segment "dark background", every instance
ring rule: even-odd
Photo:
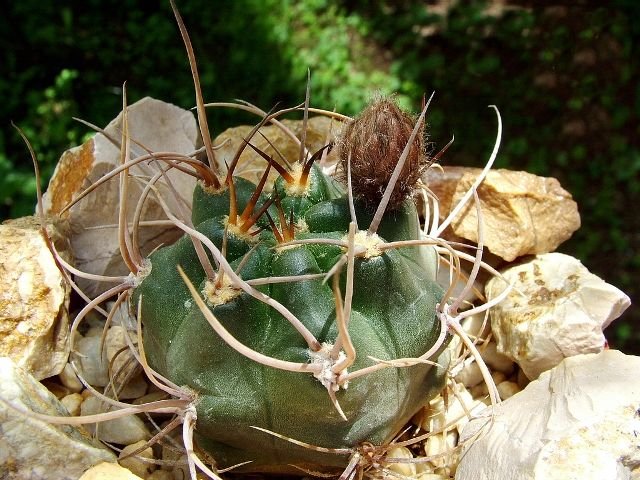
[[[437,92],[428,116],[430,139],[436,147],[444,145],[455,132],[456,141],[443,160],[444,164],[481,166],[490,152],[496,133],[495,115],[487,106],[498,105],[504,121],[503,144],[496,165],[558,178],[579,204],[583,227],[559,250],[579,257],[590,270],[639,300],[640,286],[640,134],[640,84],[639,80],[640,1],[619,0],[600,7],[601,2],[519,1],[482,2],[279,0],[243,0],[231,1],[177,0],[196,49],[206,101],[222,101],[240,97],[268,110],[277,100],[287,104],[302,101],[308,67],[312,74],[312,104],[355,115],[376,92],[396,93],[401,105],[417,111],[424,93]],[[0,219],[33,213],[35,184],[28,152],[10,122],[18,124],[33,143],[47,180],[62,150],[82,142],[91,132],[70,118],[74,115],[104,127],[121,109],[122,84],[126,81],[129,103],[148,95],[188,108],[195,104],[187,59],[168,1],[96,0],[47,2],[25,0],[3,3],[0,24]],[[630,353],[640,353],[640,315],[634,305],[606,332],[612,346]],[[229,111],[210,111],[210,126],[214,135],[234,124],[252,122],[256,119]]]

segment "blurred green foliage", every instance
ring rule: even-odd
[[[286,104],[302,101],[307,71],[312,70],[312,104],[355,115],[376,92],[395,93],[402,104],[417,110],[424,93],[437,92],[429,113],[430,139],[438,149],[455,133],[456,141],[443,160],[447,164],[482,165],[495,139],[496,120],[488,105],[498,105],[504,121],[503,143],[497,165],[558,178],[579,204],[584,225],[560,250],[578,257],[594,272],[639,299],[640,245],[640,217],[634,207],[640,200],[640,90],[638,57],[640,2],[621,0],[602,7],[584,2],[544,2],[545,7],[530,7],[529,2],[508,2],[503,8],[481,1],[442,2],[398,0],[242,0],[232,1],[178,0],[178,5],[194,42],[206,101],[220,101],[241,98],[268,109],[278,102]],[[0,21],[0,99],[0,206],[3,218],[32,213],[36,189],[28,153],[10,122],[22,128],[33,143],[47,181],[62,150],[81,142],[91,132],[72,119],[73,115],[103,126],[120,111],[122,86],[126,80],[129,103],[149,95],[189,108],[195,103],[186,56],[168,2],[97,0],[49,2],[24,1],[5,4]],[[640,354],[640,316],[633,306],[609,337],[615,347]],[[214,135],[232,124],[252,122],[252,118],[232,111],[214,110],[209,113]]]

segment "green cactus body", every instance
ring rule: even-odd
[[[151,270],[134,291],[134,301],[141,301],[145,350],[151,366],[174,382],[198,393],[196,436],[198,446],[211,454],[221,468],[249,460],[248,471],[291,471],[291,464],[319,470],[347,465],[348,455],[334,455],[302,447],[251,427],[260,427],[299,441],[330,448],[356,448],[366,442],[382,446],[442,387],[443,369],[420,364],[404,368],[386,368],[355,378],[335,395],[348,421],[342,419],[321,382],[309,373],[282,371],[252,361],[229,346],[211,329],[176,269],[179,264],[200,292],[206,280],[189,236],[161,249],[150,256]],[[358,357],[349,372],[374,365],[372,358],[388,360],[418,357],[434,345],[441,329],[434,312],[443,292],[435,281],[436,253],[431,246],[413,246],[355,258],[352,308],[348,329]],[[239,275],[245,280],[327,272],[345,253],[340,245],[314,244],[279,247],[273,233],[266,230],[251,239],[237,236],[229,229],[226,258],[235,269],[243,261]],[[314,357],[305,340],[284,317],[273,308],[244,293],[237,293],[223,303],[210,307],[216,318],[242,343],[263,354],[294,362],[311,362]],[[280,177],[275,186],[285,213],[292,209],[296,223],[307,228],[296,232],[296,239],[326,238],[344,240],[351,218],[344,188],[313,166],[307,191],[292,194]],[[337,336],[335,300],[331,281],[313,280],[268,284],[255,287],[287,307],[321,343],[333,344]],[[229,192],[212,194],[197,186],[194,196],[193,217],[196,228],[221,248],[225,220],[229,213]],[[405,201],[400,207],[386,213],[377,232],[384,242],[419,239],[418,217],[413,202]],[[256,187],[246,180],[234,179],[240,211]],[[358,225],[368,226],[373,214],[366,204],[355,202]],[[340,279],[343,295],[346,275],[343,268]]]

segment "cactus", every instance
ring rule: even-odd
[[[268,164],[259,186],[228,173],[224,186],[217,188],[200,181],[193,194],[192,221],[201,239],[191,234],[153,254],[132,295],[140,310],[144,331],[144,350],[151,367],[177,385],[186,386],[197,394],[196,442],[224,467],[251,460],[250,469],[283,472],[291,464],[310,469],[347,466],[348,457],[305,448],[273,434],[309,444],[344,450],[367,444],[386,445],[419,408],[441,389],[446,359],[441,357],[438,368],[422,362],[407,368],[384,368],[382,361],[427,356],[435,361],[444,346],[435,309],[444,292],[435,280],[437,256],[432,245],[394,248],[396,242],[419,241],[421,229],[411,192],[425,161],[419,126],[387,99],[373,104],[347,130],[339,148],[344,162],[354,162],[351,196],[345,187],[314,163],[322,151],[286,170],[263,152]],[[207,243],[220,267],[213,277],[202,268],[192,237]],[[368,137],[397,142],[386,150],[378,144],[363,150],[364,137],[353,129],[370,122]],[[268,199],[262,191],[271,166],[281,171]],[[381,165],[372,176],[361,163],[365,160]],[[375,213],[387,190],[393,202]],[[397,191],[389,180],[395,168],[400,174]],[[394,122],[382,131],[377,124],[390,121]],[[405,149],[404,168],[398,159]],[[356,224],[369,226],[369,230],[358,230]]]
[[[208,128],[195,58],[185,26],[171,2],[187,51],[195,85],[198,117],[208,163],[177,153],[130,155],[125,89],[120,167],[101,178],[61,211],[117,175],[120,189],[119,241],[123,260],[132,272],[127,278],[84,274],[70,265],[49,244],[61,268],[85,278],[121,282],[92,300],[78,313],[71,328],[71,349],[75,330],[88,313],[110,297],[119,296],[108,315],[105,328],[125,300],[137,314],[139,341],[130,346],[150,381],[173,397],[138,406],[115,401],[116,389],[93,393],[120,410],[69,419],[22,412],[58,424],[94,423],[141,412],[171,413],[176,416],[152,441],[181,423],[190,476],[196,479],[196,466],[210,478],[218,478],[219,469],[234,467],[253,472],[339,474],[346,479],[394,461],[384,457],[409,419],[443,388],[449,362],[446,344],[455,333],[479,363],[493,403],[500,399],[476,348],[458,324],[462,318],[486,310],[510,293],[508,287],[497,299],[458,313],[462,300],[471,287],[479,268],[498,274],[482,261],[482,234],[474,256],[458,251],[437,237],[474,194],[483,174],[442,224],[438,226],[437,201],[420,182],[421,173],[447,149],[430,158],[423,148],[426,105],[417,119],[401,111],[391,99],[377,100],[356,119],[315,109],[344,123],[345,129],[335,148],[339,151],[339,175],[330,175],[325,159],[330,144],[312,154],[306,150],[304,139],[309,109],[309,89],[303,105],[268,114],[246,103],[212,105],[244,109],[262,116],[224,173],[217,163]],[[299,157],[278,162],[250,142],[261,126],[277,122],[278,116],[301,109],[304,115]],[[185,232],[182,238],[144,258],[137,245],[138,218],[148,196],[154,194],[170,221]],[[155,184],[172,167],[198,178],[190,212],[171,210],[162,196],[173,190],[168,179],[162,194]],[[132,231],[127,223],[129,167],[150,160],[157,171],[148,181],[137,206]],[[438,262],[449,262],[453,273],[460,273],[460,258],[474,263],[460,296],[451,300],[452,285],[445,290],[435,281]],[[245,148],[254,149],[267,163],[257,185],[234,174]],[[413,196],[416,192],[423,194],[423,230]],[[484,174],[494,162],[501,136],[500,122],[497,140]],[[193,436],[200,452],[205,452],[212,471],[194,451]],[[266,185],[272,168],[280,175],[272,185]],[[39,215],[45,220],[39,191]]]

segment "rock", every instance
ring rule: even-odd
[[[62,371],[67,361],[69,352],[68,335],[69,318],[68,313],[70,287],[60,272],[35,219],[30,226],[24,218],[23,221],[0,225],[0,277],[2,284],[0,288],[0,356],[8,356],[19,366],[25,369],[39,380],[58,374]],[[48,229],[54,237],[56,225],[52,225]]]
[[[77,393],[83,390],[84,386],[78,378],[71,364],[67,363],[62,371],[58,376],[60,381],[63,386],[67,388],[70,392]]]
[[[104,462],[93,467],[85,472],[78,480],[142,480],[141,477],[137,476],[127,469],[115,463],[108,463]]]
[[[124,445],[130,445],[142,440],[148,440],[151,436],[149,431],[144,424],[141,419],[134,415],[127,416],[102,422],[98,424],[96,429],[96,424],[88,424],[87,429],[96,435],[101,441]],[[81,415],[90,415],[105,412],[110,410],[109,406],[98,398],[94,397],[87,397],[81,405]]]
[[[72,393],[62,398],[60,401],[67,410],[71,416],[76,416],[80,415],[80,408],[83,401],[83,397],[78,393]]]
[[[104,387],[109,383],[108,360],[106,350],[104,347],[100,356],[100,349],[101,339],[99,335],[94,336],[82,337],[75,342],[74,349],[75,350],[72,354],[78,372],[86,382],[95,387]]]
[[[105,350],[115,385],[118,389],[118,398],[123,399],[128,399],[141,397],[146,393],[147,385],[142,374],[142,369],[128,347],[125,335],[126,333],[124,328],[120,326],[113,326],[108,331],[105,340]],[[135,337],[135,332],[129,332],[129,337]]]
[[[494,341],[487,343],[486,347],[479,349],[481,355],[486,364],[494,370],[501,372],[507,375],[511,374],[514,370],[515,366],[512,359],[504,355],[497,351],[497,345]]]
[[[477,338],[486,339],[490,332],[490,321],[484,312],[483,313],[472,315],[463,319],[461,325],[464,331],[473,339]]]
[[[484,243],[490,252],[508,261],[512,261],[518,257],[529,254],[547,253],[553,251],[580,227],[580,219],[576,204],[569,193],[561,187],[556,179],[537,176],[526,172],[498,169],[490,171],[478,190],[484,224]],[[426,178],[429,187],[440,199],[441,221],[454,208],[475,181],[481,170],[476,168],[445,167],[443,175],[433,168],[428,171]],[[451,231],[455,238],[461,238],[477,242],[477,217],[475,205],[472,200],[451,224]]]
[[[473,414],[480,410],[485,408],[485,406],[472,398],[471,394],[460,382],[455,385],[455,393],[450,387],[446,393],[447,402],[442,395],[439,395],[429,401],[428,407],[425,407],[425,411],[420,423],[421,428],[428,432],[443,432],[457,430],[459,433],[469,421],[469,413]]]
[[[566,359],[552,370],[543,373],[518,394],[492,408],[488,408],[463,430],[461,441],[468,440],[486,425],[480,437],[466,446],[457,470],[456,480],[490,480],[507,478],[515,480],[565,480],[636,479],[640,473],[640,435],[640,357],[626,355],[618,351],[607,350],[597,354],[580,355]]]
[[[533,260],[510,268],[503,272],[504,276],[514,287],[506,299],[490,311],[493,334],[497,340],[497,351],[515,360],[530,379],[536,379],[540,373],[557,365],[563,358],[579,354],[600,352],[606,344],[603,330],[630,305],[630,298],[615,287],[606,283],[597,276],[592,274],[575,258],[559,253],[537,255]],[[495,277],[487,283],[486,292],[488,299],[493,299],[503,291],[506,283]]]
[[[501,399],[504,400],[511,397],[517,393],[521,391],[521,390],[517,383],[509,381],[503,381],[497,385],[497,390]]]
[[[9,407],[7,403],[16,407],[43,414],[61,417],[69,416],[66,409],[51,393],[24,370],[18,367],[8,357],[0,357],[0,433],[0,478],[15,480],[43,480],[55,478],[61,480],[76,480],[87,468],[104,461],[115,461],[115,456],[98,442],[92,439],[83,429],[65,425],[55,425],[25,415]]]
[[[457,454],[455,451],[458,437],[456,432],[451,431],[446,433],[441,434],[430,437],[426,440],[424,447],[425,455],[428,457],[436,457],[430,462],[435,466],[441,468],[456,462]]]
[[[153,460],[154,456],[151,447],[147,446],[144,450],[132,456],[127,456],[147,444],[145,440],[141,440],[133,444],[126,446],[120,453],[118,462],[122,466],[126,468],[136,475],[143,478],[147,478],[156,468],[155,464],[145,460]]]
[[[387,467],[390,471],[405,477],[411,477],[416,475],[416,468],[415,464],[410,463],[390,462]],[[392,447],[387,453],[387,458],[410,459],[414,458],[412,453],[407,447]]]
[[[473,387],[481,383],[483,380],[482,374],[480,368],[476,362],[472,361],[473,362],[466,363],[460,372],[455,375],[455,380],[460,383],[469,388]]]
[[[116,177],[76,204],[61,216],[69,220],[73,230],[72,247],[76,267],[86,272],[103,275],[127,275],[128,270],[122,261],[118,245],[117,225],[119,198],[119,181]],[[103,133],[99,133],[82,145],[64,152],[56,168],[44,198],[44,204],[47,214],[60,215],[64,207],[81,192],[117,166],[120,161],[120,151]],[[170,104],[147,97],[128,107],[128,120],[130,137],[152,151],[167,151],[189,154],[196,150],[199,139],[199,131],[192,113]],[[176,229],[160,226],[140,228],[140,245],[144,256],[161,243],[170,243],[181,234]],[[180,196],[189,206],[195,182],[193,177],[171,170],[167,174]],[[137,201],[144,186],[130,178],[128,198],[128,219],[132,220]],[[144,220],[166,219],[156,200],[149,196],[142,215]],[[110,284],[79,279],[78,284],[91,296],[108,289]],[[117,141],[121,140],[122,118],[121,114],[105,128],[105,132]],[[156,164],[149,165],[144,163],[130,169],[130,174],[148,176],[157,171]],[[132,141],[130,149],[136,156],[147,152]],[[175,213],[177,202],[168,193],[164,198]],[[167,191],[167,185],[163,179],[156,184],[161,191]]]
[[[264,137],[268,139],[288,161],[295,161],[299,158],[300,150],[296,143],[277,126],[271,125],[261,128],[257,134],[251,139],[251,144],[274,158],[280,164],[285,165],[279,155]],[[307,149],[313,154],[329,141],[334,142],[341,127],[340,123],[323,116],[316,116],[309,119],[307,127],[306,142]],[[214,141],[214,145],[221,147],[215,151],[219,162],[223,165],[231,163],[237,151],[244,143],[243,139],[247,137],[252,130],[253,126],[239,126],[223,131]],[[235,173],[256,183],[258,182],[267,165],[266,161],[250,147],[246,147],[240,158]],[[302,121],[283,120],[282,123],[292,130],[297,137],[301,139],[302,127]],[[267,185],[276,179],[279,174],[272,168]]]

